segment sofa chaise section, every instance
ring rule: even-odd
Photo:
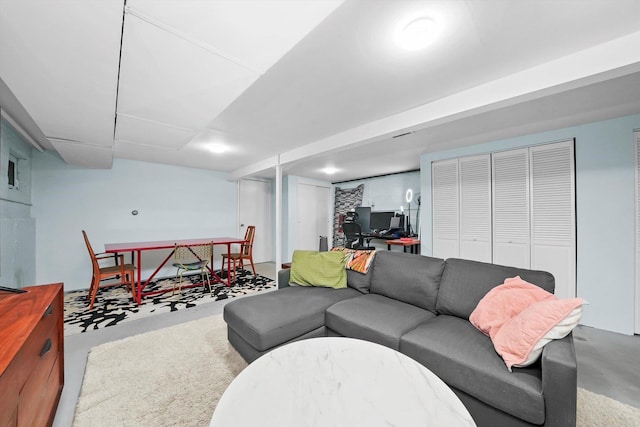
[[[326,336],[325,325],[325,312],[327,308],[341,301],[363,295],[358,291],[351,288],[339,289],[327,289],[329,288],[292,286],[285,289],[244,298],[229,303],[225,306],[223,317],[228,326],[228,338],[231,343],[249,363],[269,350],[286,343],[307,338]]]

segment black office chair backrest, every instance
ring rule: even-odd
[[[357,242],[357,246],[360,246],[362,244],[361,239],[362,238],[360,225],[358,223],[350,222],[343,222],[342,227],[343,231],[345,235],[346,242],[345,247],[352,248],[354,242]]]

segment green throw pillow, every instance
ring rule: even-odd
[[[329,287],[337,289],[347,287],[347,278],[345,266],[345,255],[341,252],[322,252],[314,251],[296,250],[293,254],[291,268],[290,279],[290,283],[302,286],[310,286]]]

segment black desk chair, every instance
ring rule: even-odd
[[[351,249],[362,250],[371,250],[376,248],[369,246],[370,238],[368,239],[362,235],[361,229],[360,225],[354,222],[344,222],[342,225],[342,229],[344,233],[346,241],[345,248]],[[364,243],[366,239],[366,247]]]

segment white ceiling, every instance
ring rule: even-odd
[[[281,1],[111,0],[0,0],[0,78],[39,127],[31,136],[46,149],[56,151],[67,163],[96,168],[110,168],[114,157],[226,171],[232,179],[252,175],[271,176],[275,165],[281,163],[285,173],[337,181],[416,169],[421,153],[640,112],[640,0],[588,0],[488,0],[484,1],[320,0]],[[411,18],[428,14],[444,25],[439,38],[423,51],[405,51],[394,44],[394,32]],[[230,151],[216,155],[206,148],[212,142],[223,142]],[[340,171],[329,177],[319,170],[332,165]]]

